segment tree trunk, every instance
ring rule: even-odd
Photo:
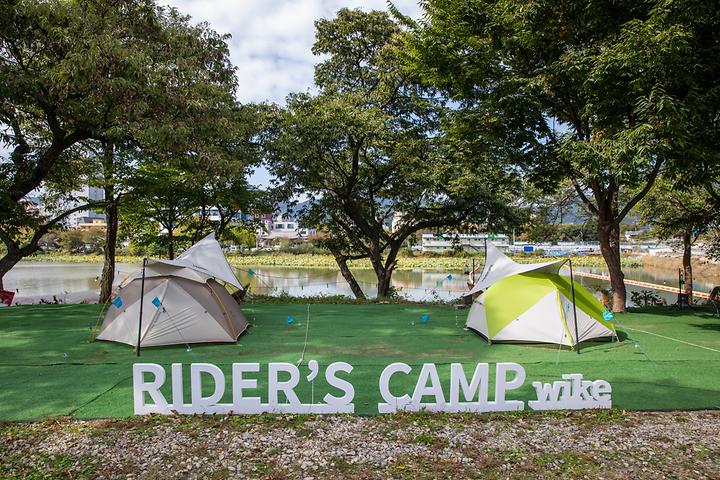
[[[335,259],[340,269],[342,275],[349,285],[353,293],[357,299],[365,299],[366,297],[364,293],[354,277],[352,273],[347,264],[347,258],[342,255],[335,255]]]
[[[685,293],[688,294],[688,301],[692,302],[693,288],[693,275],[691,262],[692,254],[691,250],[692,248],[692,231],[688,229],[683,234],[683,259],[684,285]]]
[[[0,289],[4,289],[4,282],[3,284],[4,275],[10,271],[23,257],[23,255],[20,251],[16,249],[8,248],[8,252],[0,259]],[[38,250],[37,246],[29,253],[27,255],[31,254]]]
[[[391,280],[392,272],[384,269],[380,272],[382,273],[377,274],[378,278],[377,288],[378,290],[377,294],[377,298],[386,298],[390,295]]]
[[[115,260],[118,225],[118,207],[113,197],[111,203],[105,208],[107,226],[105,239],[104,260],[104,264],[102,273],[100,295],[100,303],[105,303],[110,297],[112,293],[112,288],[115,275]]]
[[[626,300],[627,296],[626,287],[624,281],[624,274],[621,267],[620,244],[620,234],[619,227],[613,222],[598,222],[598,236],[601,252],[608,268],[613,295],[612,308],[613,312],[624,312],[626,307]]]
[[[174,246],[173,233],[171,229],[169,229],[168,232],[168,246],[167,244],[168,252],[168,257],[169,261],[174,259]]]
[[[377,262],[373,262],[378,281],[377,287],[378,289],[377,298],[387,298],[390,294],[392,274],[396,267],[396,258],[401,245],[401,244],[392,245],[383,265],[382,258],[379,258]]]
[[[99,302],[103,304],[108,301],[112,293],[112,288],[115,275],[115,260],[118,225],[118,206],[116,202],[114,183],[114,153],[112,144],[103,144],[104,193],[104,199],[107,203],[105,207],[106,221],[106,229],[104,255],[104,262],[101,279],[100,292]]]

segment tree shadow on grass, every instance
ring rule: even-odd
[[[689,324],[689,327],[690,326],[704,330],[711,331],[720,332],[720,322],[716,323],[696,324]]]
[[[702,385],[685,382],[681,383],[675,378],[642,379],[622,376],[611,380],[612,387],[613,407],[636,410],[681,410],[704,409],[720,409],[720,388],[714,386],[718,382],[709,382]]]

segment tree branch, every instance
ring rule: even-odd
[[[643,189],[630,200],[625,206],[615,220],[615,224],[618,225],[635,205],[647,194],[654,184],[656,178],[659,173],[664,161],[663,157],[658,156],[652,169],[646,180],[646,183]]]

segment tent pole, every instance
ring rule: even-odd
[[[141,287],[140,304],[138,324],[137,350],[137,357],[141,356],[140,355],[141,331],[142,329],[142,318],[143,312],[144,294],[145,274],[145,270],[147,262],[147,258],[144,258],[143,261],[141,283]]]
[[[575,296],[574,281],[572,262],[572,260],[568,259],[570,271],[571,289],[572,300],[573,306],[574,322],[576,338],[576,350],[579,355],[580,353],[580,343],[578,329],[577,316]]]
[[[484,240],[484,257],[483,268],[485,269],[487,265],[488,252],[487,249],[487,235],[486,233]],[[474,270],[473,272],[473,282],[474,280]]]

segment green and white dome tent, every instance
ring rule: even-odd
[[[488,241],[486,263],[480,278],[467,295],[477,295],[469,312],[466,327],[478,333],[491,343],[498,342],[552,343],[573,347],[584,341],[617,337],[614,326],[603,318],[604,309],[598,300],[585,288],[574,281],[575,309],[570,279],[559,274],[560,269],[567,259],[535,264],[520,264],[512,260]]]

